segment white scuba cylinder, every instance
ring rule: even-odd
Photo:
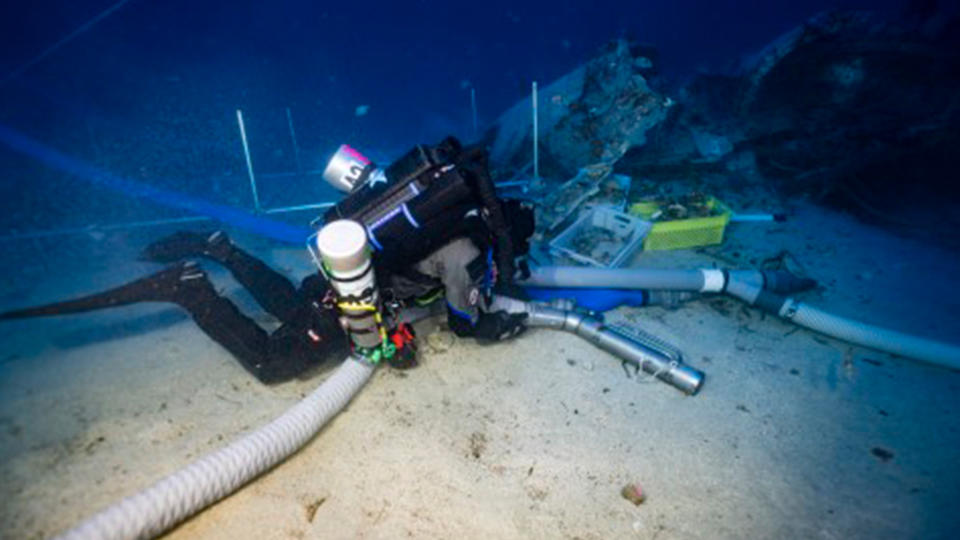
[[[361,224],[351,220],[336,220],[323,227],[316,236],[316,246],[332,287],[338,296],[337,305],[341,314],[341,322],[351,338],[356,348],[363,350],[379,346],[384,341],[384,332],[380,312],[380,301],[375,279],[370,252],[368,248],[366,232]]]

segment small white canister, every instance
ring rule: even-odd
[[[380,316],[379,298],[365,229],[357,222],[350,220],[336,220],[323,227],[316,236],[316,245],[326,272],[337,295],[343,324],[357,348],[369,349],[380,345],[383,339],[383,332]]]

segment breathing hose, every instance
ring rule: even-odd
[[[487,212],[491,227],[496,235],[497,249],[497,263],[499,270],[499,282],[507,284],[512,283],[514,279],[514,251],[513,240],[508,231],[507,221],[500,200],[497,195],[495,186],[486,166],[487,152],[483,146],[475,146],[463,152],[461,160],[474,177],[475,187],[478,196],[484,208]]]
[[[127,497],[60,535],[60,539],[134,539],[154,537],[227,495],[285,459],[305,444],[331,419],[342,410],[370,378],[375,368],[359,357],[348,357],[334,373],[312,393],[275,420],[224,448],[207,455],[136,494]]]

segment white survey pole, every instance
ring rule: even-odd
[[[476,139],[477,135],[478,126],[477,117],[477,111],[475,90],[472,86],[470,90],[472,116],[473,138]]]
[[[259,213],[261,209],[251,157],[247,140],[243,118],[242,111],[238,109],[237,114],[238,123],[242,141],[245,157],[248,174],[252,192],[255,211]]]
[[[296,168],[298,175],[302,177],[304,175],[302,166],[300,150],[295,132],[290,107],[286,108],[286,114],[289,132],[291,137],[294,153]]]
[[[539,180],[538,145],[538,104],[537,83],[535,80],[532,84],[532,114],[533,136],[533,157],[534,181],[536,184]]]

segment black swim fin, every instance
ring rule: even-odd
[[[239,310],[233,303],[219,295],[203,270],[193,262],[183,262],[149,276],[103,292],[66,301],[0,313],[0,320],[79,313],[142,302],[171,302],[183,307],[205,333],[231,353],[244,368],[266,385],[285,381],[322,362],[326,355],[346,355],[346,338],[335,319],[330,324],[329,346],[323,347],[303,338],[308,327],[298,328],[282,326],[275,339]],[[310,322],[304,317],[303,324]]]
[[[224,232],[220,231],[200,233],[188,231],[179,231],[152,242],[139,253],[138,259],[146,262],[173,263],[186,258],[195,257],[208,257],[215,260],[220,260],[228,257],[232,249],[232,243]]]
[[[171,302],[189,307],[206,295],[208,289],[213,293],[212,286],[201,268],[191,261],[172,266],[157,273],[106,291],[70,300],[0,313],[0,320],[6,320],[79,313],[142,302]]]
[[[283,322],[291,322],[296,315],[296,310],[301,303],[295,287],[286,277],[273,270],[262,261],[235,246],[225,232],[201,233],[180,231],[157,240],[146,247],[139,256],[140,260],[154,262],[172,262],[191,257],[204,257],[217,262],[229,270],[235,279],[244,286],[263,308]]]

